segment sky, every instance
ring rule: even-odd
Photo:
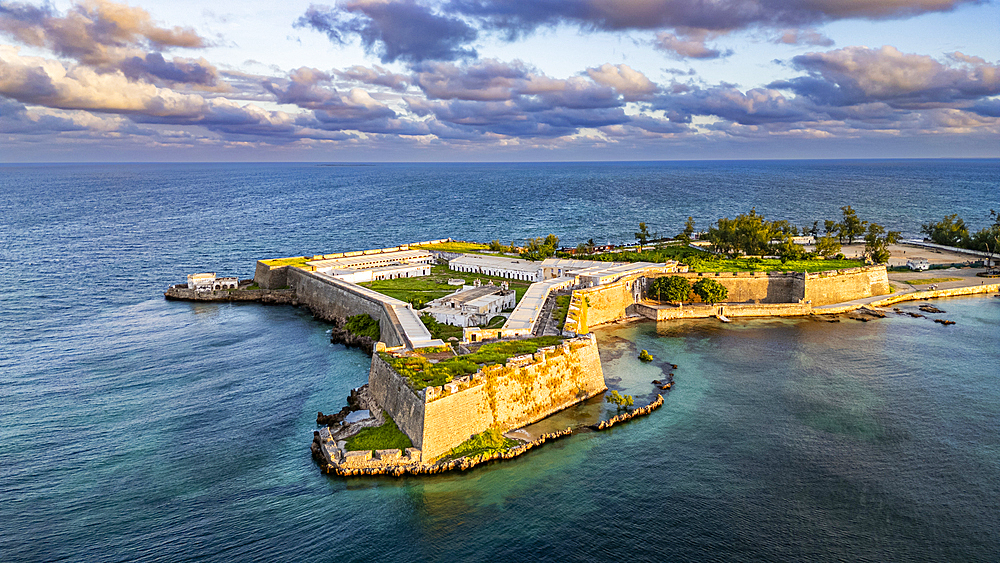
[[[0,162],[234,161],[421,162],[843,158],[1000,158],[1000,7],[995,0],[335,0],[325,3],[215,0],[39,2],[0,0]]]

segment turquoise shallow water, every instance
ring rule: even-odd
[[[467,232],[480,239],[553,233],[626,240],[637,208],[657,217],[687,217],[675,204],[684,182],[699,181],[700,191],[688,195],[696,208],[712,195],[744,206],[752,196],[766,215],[796,212],[788,194],[812,190],[816,200],[851,200],[863,179],[881,191],[907,195],[903,206],[867,203],[871,215],[894,218],[897,210],[932,201],[921,213],[935,219],[950,211],[948,197],[933,195],[953,187],[967,209],[997,208],[997,164],[781,163],[722,164],[369,167],[259,166],[124,166],[0,167],[1,315],[0,320],[0,561],[567,560],[774,561],[997,561],[1000,545],[1000,298],[935,300],[955,326],[895,315],[870,323],[793,320],[622,324],[599,331],[608,385],[649,401],[666,362],[679,364],[665,406],[641,421],[556,442],[515,461],[433,478],[343,480],[321,475],[307,453],[317,410],[334,411],[367,376],[368,357],[328,342],[327,326],[293,307],[165,302],[161,291],[193,270],[250,275],[254,259],[265,256],[358,248]],[[607,407],[594,400],[545,423],[554,426],[608,414]],[[613,196],[619,200],[597,225],[579,210]],[[638,348],[654,353],[652,365],[635,360]],[[471,195],[486,203],[464,216]],[[748,193],[734,179],[761,186]],[[555,204],[552,193],[572,193]]]

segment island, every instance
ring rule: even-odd
[[[258,260],[252,281],[192,273],[186,283],[168,287],[165,298],[201,301],[246,300],[306,307],[318,318],[334,323],[333,339],[365,348],[372,356],[367,384],[353,391],[345,406],[333,416],[319,413],[310,451],[324,471],[338,475],[421,474],[468,468],[491,460],[515,457],[538,445],[574,433],[573,427],[525,441],[512,432],[607,391],[593,328],[638,317],[658,321],[714,317],[724,322],[741,317],[829,315],[857,312],[875,317],[885,316],[876,309],[903,300],[998,290],[998,284],[921,290],[892,288],[884,263],[820,271],[694,271],[676,259],[657,262],[580,259],[552,256],[533,261],[490,249],[488,245],[440,239],[380,249]],[[617,416],[588,428],[597,431],[652,411],[664,403],[661,394],[651,404],[631,409],[631,398],[607,396],[619,405]],[[670,391],[673,377],[653,383]]]

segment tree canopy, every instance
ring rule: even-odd
[[[728,289],[720,283],[710,278],[700,278],[693,286],[693,291],[705,302],[714,304],[725,300],[728,296]]]
[[[662,301],[670,301],[679,302],[688,300],[691,292],[691,286],[686,278],[679,276],[657,277],[649,284],[648,295],[652,298]]]

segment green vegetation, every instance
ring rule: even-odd
[[[380,331],[379,322],[367,314],[361,314],[348,317],[344,327],[347,331],[359,336],[368,337],[376,341],[380,340]]]
[[[424,245],[414,246],[411,248],[416,248],[446,252],[463,253],[476,253],[488,249],[488,245],[474,242],[453,241],[451,242],[446,242],[429,245]]]
[[[643,362],[649,362],[653,360],[653,357],[647,350],[643,349],[638,356],[638,359]]]
[[[568,314],[571,300],[571,295],[561,295],[556,297],[556,305],[552,315],[560,330],[563,328]]]
[[[382,358],[398,373],[407,379],[414,390],[443,385],[450,382],[456,377],[476,373],[481,365],[504,364],[510,357],[535,353],[540,348],[555,345],[562,341],[561,337],[550,336],[529,339],[499,342],[484,344],[474,353],[447,359],[434,363],[419,355],[397,357],[382,353]]]
[[[299,257],[277,258],[279,259],[262,260],[261,262],[271,267],[290,266],[305,266],[306,262],[312,260],[312,257],[300,256]]]
[[[409,437],[399,429],[388,413],[382,413],[386,421],[381,426],[373,428],[365,428],[346,441],[345,449],[349,451],[379,450],[400,448],[400,451],[413,446]]]
[[[415,308],[423,308],[429,301],[452,294],[460,287],[448,285],[447,280],[457,278],[466,280],[470,286],[472,280],[478,278],[485,284],[492,280],[497,285],[507,280],[510,288],[515,291],[515,299],[519,302],[532,282],[513,280],[500,277],[466,273],[453,271],[444,265],[433,265],[429,276],[401,278],[361,283],[360,285],[386,295],[411,304]]]
[[[823,259],[805,258],[797,260],[764,259],[756,257],[744,257],[730,258],[680,245],[669,245],[646,249],[642,252],[627,251],[577,256],[577,258],[602,261],[629,262],[637,262],[641,261],[659,263],[674,259],[688,266],[691,272],[722,272],[755,271],[759,272],[780,271],[817,272],[858,267],[864,264],[860,261],[843,259]]]
[[[656,238],[655,234],[651,235],[645,222],[639,222],[639,232],[633,233],[638,243],[638,248],[641,253],[644,245],[652,238]]]
[[[444,340],[453,337],[462,340],[464,332],[463,328],[456,326],[438,322],[430,314],[421,314],[420,319],[431,334],[433,338]]]
[[[434,364],[422,356],[409,356],[395,357],[384,353],[382,358],[389,363],[395,371],[408,380],[410,387],[417,391],[424,388],[443,385],[450,382],[456,377],[477,372],[480,368],[476,363],[466,360],[461,357],[450,358]]]
[[[445,458],[455,459],[463,457],[468,457],[483,454],[488,454],[499,453],[510,448],[518,445],[518,441],[507,438],[497,429],[489,429],[481,433],[474,435],[448,452],[445,456]]]
[[[654,298],[660,301],[670,301],[677,302],[688,301],[691,292],[691,288],[690,284],[686,278],[679,276],[672,276],[668,277],[662,277],[654,279],[649,285],[648,294],[650,298]]]
[[[990,219],[994,222],[989,226],[973,234],[970,233],[963,220],[955,214],[944,217],[940,222],[923,224],[922,230],[934,243],[995,254],[1000,253],[1000,212],[990,209]]]
[[[829,259],[841,253],[842,247],[839,241],[829,235],[816,238],[815,253],[825,259]]]
[[[460,357],[483,365],[504,364],[510,357],[535,353],[540,348],[561,344],[563,338],[559,336],[545,336],[535,338],[488,343],[481,346],[476,352]]]
[[[961,278],[947,277],[949,278],[930,278],[922,279],[906,280],[902,282],[912,286],[921,285],[937,284],[946,282],[957,281],[961,281]]]
[[[485,328],[500,328],[506,323],[507,319],[506,317],[499,315],[491,318],[486,325]]]
[[[714,304],[725,300],[728,296],[728,289],[718,282],[710,278],[701,278],[693,285],[692,289],[704,302]]]
[[[622,395],[616,390],[612,390],[610,394],[605,397],[607,403],[615,404],[618,411],[625,409],[626,410],[634,404],[634,398],[630,395]]]
[[[554,234],[550,234],[544,238],[534,238],[528,239],[526,247],[520,254],[521,258],[533,261],[539,261],[554,255],[559,243],[559,239]]]

